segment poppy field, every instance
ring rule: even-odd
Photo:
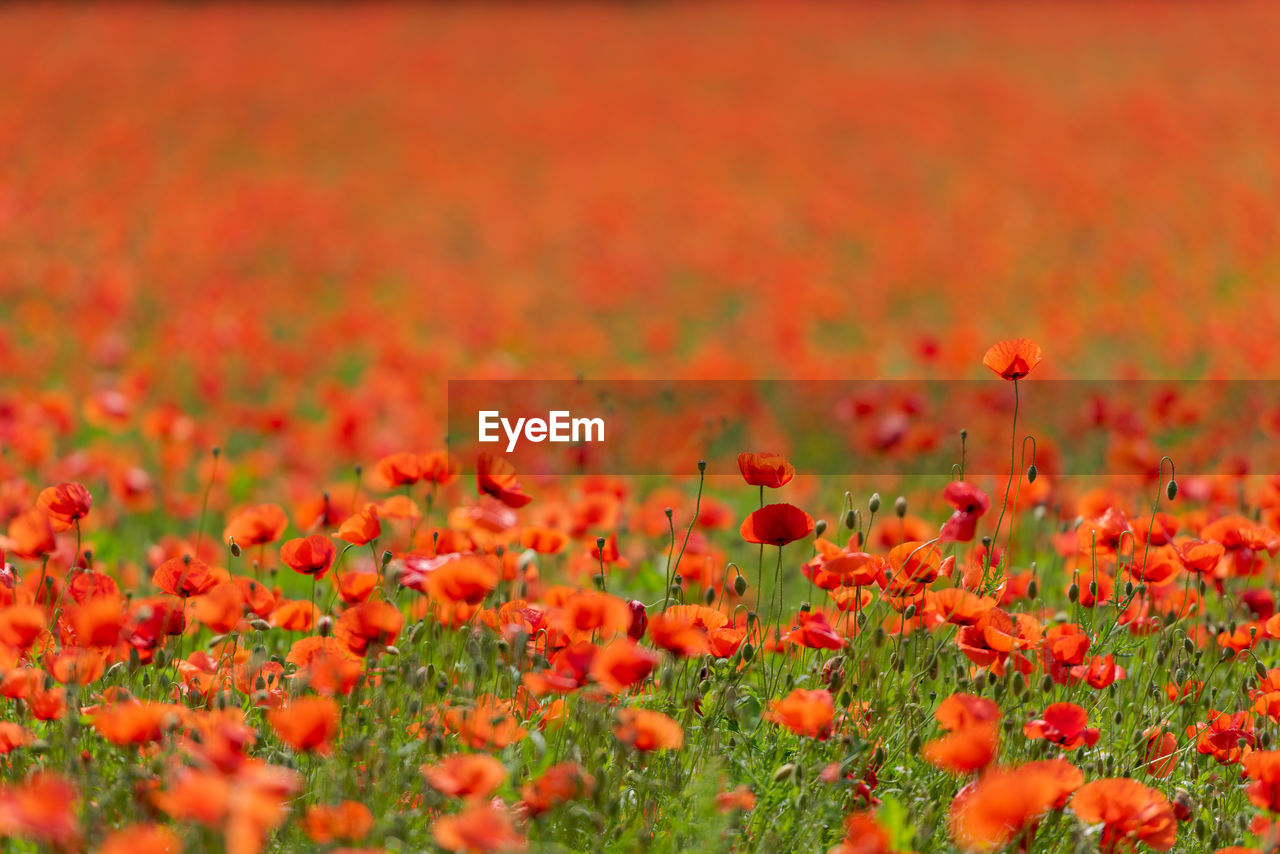
[[[1280,460],[1280,147],[1280,6],[1266,3],[937,3],[903,4],[3,5],[0,14],[0,306],[0,850],[18,852],[819,852],[1271,852],[1280,848]],[[487,385],[694,382],[723,389],[716,412],[601,414],[612,458],[581,444],[537,457],[476,448],[449,413],[457,381],[482,403]],[[699,425],[736,419],[737,446],[703,443]],[[784,413],[742,384],[768,381],[793,393]]]

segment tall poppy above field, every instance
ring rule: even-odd
[[[1018,380],[1028,375],[1042,360],[1042,349],[1033,341],[1026,338],[1019,338],[999,342],[988,349],[983,359],[983,364],[1006,380]]]
[[[738,458],[738,465],[743,478],[749,485],[773,488],[779,488],[792,480],[795,473],[794,467],[788,460],[779,454],[767,452],[757,452],[753,453],[739,453]]]

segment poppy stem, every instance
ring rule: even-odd
[[[197,533],[196,548],[196,554],[198,556],[202,540],[209,498],[216,476],[218,465],[220,458],[220,447],[216,446],[211,451],[213,458],[213,464],[203,497],[202,504],[201,515]]]
[[[991,547],[987,549],[984,565],[982,584],[984,592],[987,585],[994,551],[1005,514],[1008,506],[1009,496],[1015,474],[1015,468],[1017,449],[1017,419],[1020,402],[1017,377],[1012,379],[1015,399],[1012,420],[1012,430],[1010,464],[1010,471],[1000,513],[991,540]]]

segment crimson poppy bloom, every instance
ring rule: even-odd
[[[746,542],[782,546],[808,536],[814,529],[814,519],[798,507],[787,503],[769,504],[751,513],[740,527],[740,533]]]

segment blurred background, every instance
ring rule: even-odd
[[[1247,3],[588,4],[388,6],[4,6],[0,18],[0,372],[5,412],[36,399],[49,411],[82,414],[99,428],[157,412],[198,414],[213,435],[236,430],[289,436],[288,465],[320,466],[438,442],[448,378],[827,378],[885,376],[981,378],[984,349],[999,337],[1032,336],[1045,348],[1044,377],[1275,376],[1280,259],[1279,5]]]

